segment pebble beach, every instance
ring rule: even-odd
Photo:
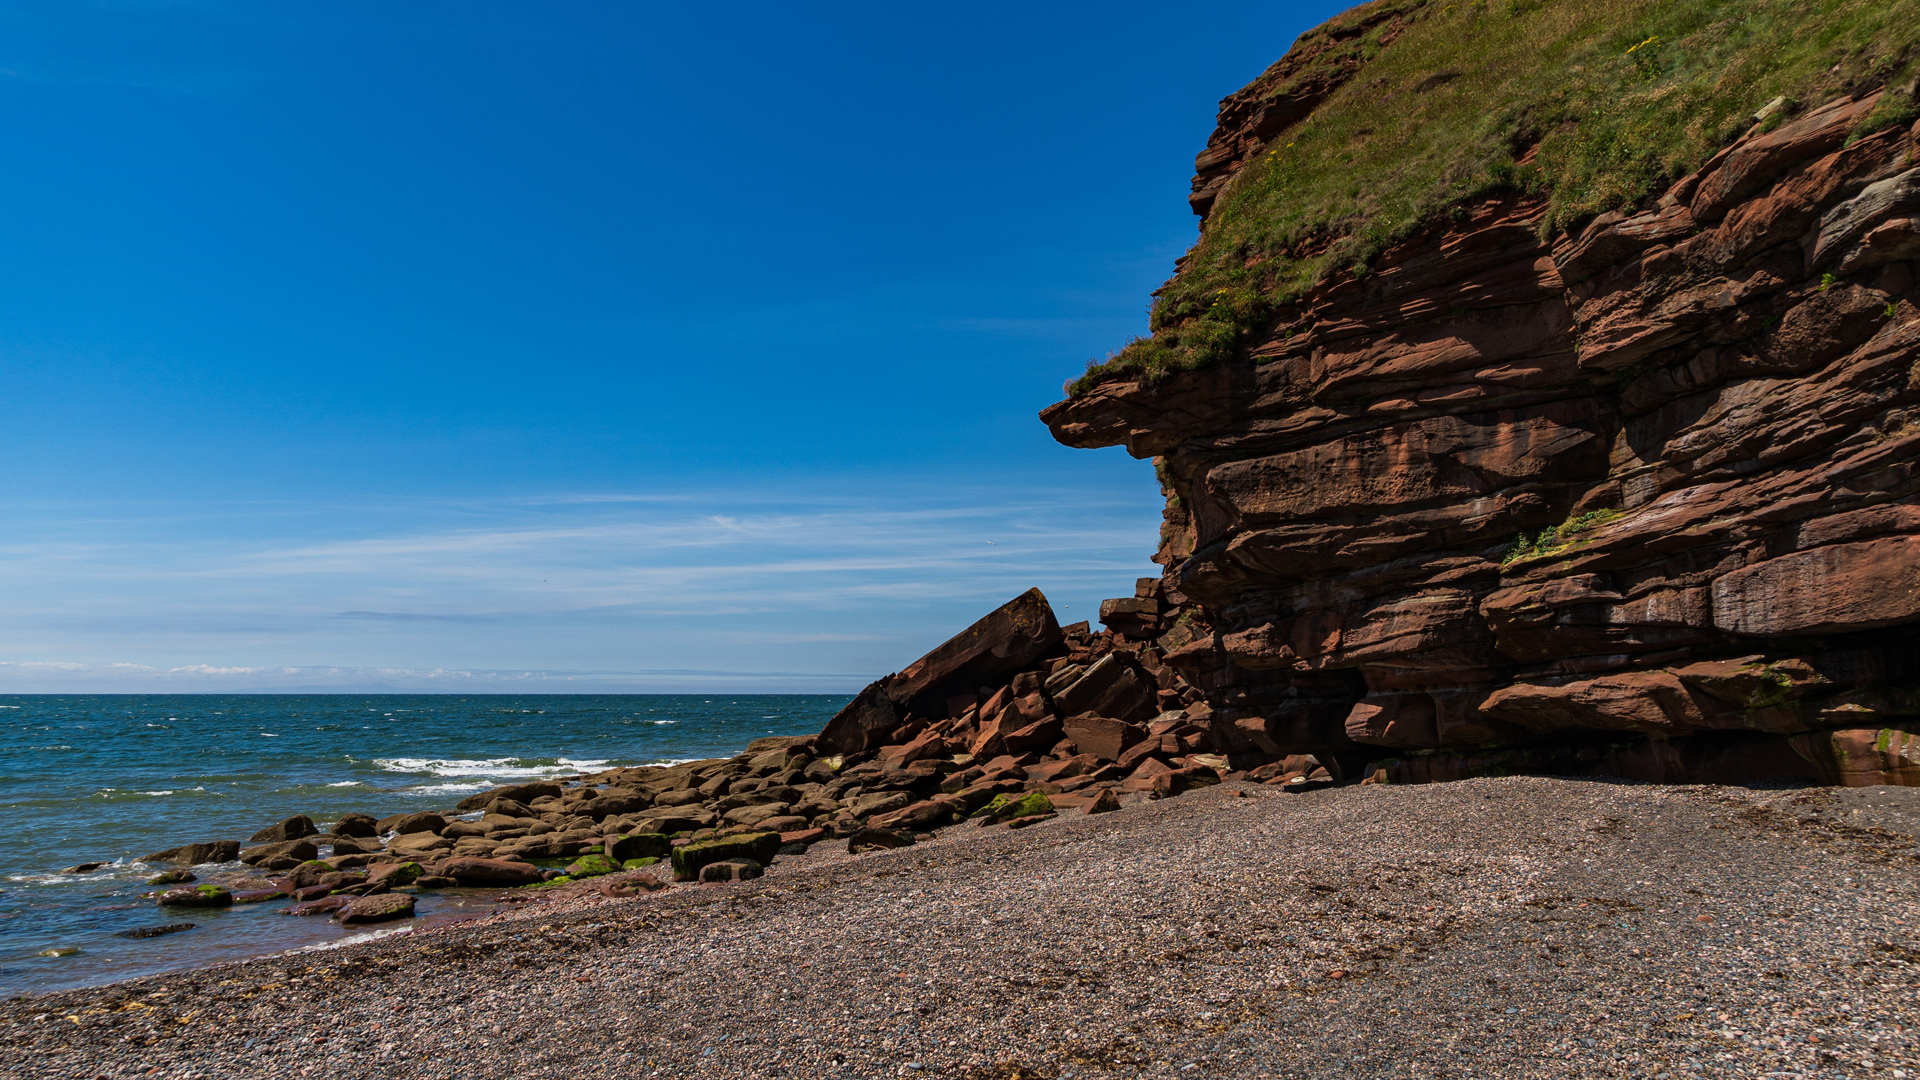
[[[1125,1076],[1920,1077],[1920,904],[1914,888],[1920,795],[1910,789],[1680,787],[1590,780],[1502,778],[1423,786],[1369,785],[1296,792],[1230,782],[1166,800],[1130,795],[1117,813],[1063,815],[1022,830],[959,825],[915,846],[853,855],[833,841],[776,860],[758,880],[673,886],[618,899],[585,882],[475,917],[322,952],[263,958],[73,991],[16,997],[0,1005],[0,1075],[26,1077],[801,1077],[953,1076],[976,1080]]]

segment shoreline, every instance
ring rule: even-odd
[[[762,879],[612,900],[576,884],[478,919],[299,957],[271,957],[0,1003],[0,1061],[16,1076],[277,1075],[306,1065],[365,1076],[438,1077],[484,1066],[521,1076],[668,1075],[1195,1076],[1185,1065],[1238,1075],[1365,1075],[1367,1063],[1502,1076],[1648,1075],[1696,1061],[1713,1076],[1836,1075],[1920,1064],[1920,902],[1910,885],[1920,831],[1920,793],[1902,789],[1741,789],[1510,777],[1415,787],[1354,786],[1297,794],[1235,783],[1094,816],[1063,816],[1026,829],[961,827],[914,847],[851,856],[842,844],[776,860]]]

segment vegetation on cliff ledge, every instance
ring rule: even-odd
[[[1780,97],[1787,100],[1764,123],[1843,92],[1881,85],[1899,86],[1868,121],[1874,128],[1910,120],[1916,114],[1909,82],[1920,43],[1920,0],[1376,0],[1302,36],[1295,51],[1321,46],[1325,64],[1346,64],[1345,82],[1307,118],[1267,141],[1217,201],[1181,272],[1161,291],[1151,314],[1152,334],[1129,343],[1068,387],[1075,396],[1111,378],[1158,378],[1230,359],[1251,334],[1298,317],[1288,309],[1312,287],[1339,274],[1365,275],[1371,259],[1439,215],[1492,192],[1523,190],[1545,197],[1544,234],[1574,228],[1598,213],[1636,206],[1700,164],[1754,123],[1754,113]],[[1326,73],[1309,69],[1265,89],[1274,98]]]

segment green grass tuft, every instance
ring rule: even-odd
[[[1558,526],[1544,530],[1532,537],[1522,532],[1503,556],[1502,564],[1504,568],[1524,559],[1549,554],[1574,542],[1578,534],[1618,518],[1622,512],[1614,509],[1601,509],[1576,516]]]
[[[1779,97],[1787,101],[1764,121],[1776,125],[1804,102],[1818,103],[1850,88],[1898,82],[1920,51],[1920,0],[1506,0],[1451,3],[1414,0],[1398,7],[1413,24],[1387,43],[1379,39],[1387,23],[1344,43],[1334,61],[1361,64],[1358,71],[1308,119],[1280,133],[1247,164],[1219,199],[1184,269],[1163,290],[1151,314],[1151,335],[1127,343],[1067,388],[1076,396],[1111,378],[1140,378],[1150,382],[1233,358],[1253,333],[1287,332],[1295,302],[1316,285],[1342,273],[1364,275],[1378,254],[1453,208],[1497,192],[1535,192],[1547,199],[1543,235],[1574,228],[1604,211],[1631,208],[1696,167],[1751,125],[1754,112]],[[1911,120],[1916,106],[1907,93],[1889,93],[1854,137]],[[1285,94],[1298,79],[1270,88]]]

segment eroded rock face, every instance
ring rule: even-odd
[[[1877,94],[1811,108],[1771,131],[1753,130],[1636,215],[1604,214],[1576,236],[1539,237],[1540,202],[1524,195],[1488,199],[1386,253],[1369,276],[1327,283],[1237,362],[1150,385],[1112,381],[1041,413],[1056,438],[1071,447],[1119,446],[1159,462],[1167,487],[1162,610],[1115,603],[1109,626],[1146,635],[1217,712],[1218,752],[1333,755],[1353,769],[1384,758],[1387,778],[1428,779],[1537,766],[1674,780],[1755,778],[1788,772],[1834,782],[1915,782],[1899,731],[1920,729],[1920,369],[1920,154],[1920,125],[1855,137]],[[1225,108],[1213,142],[1241,161],[1272,133]],[[1204,155],[1196,192],[1216,182]]]

